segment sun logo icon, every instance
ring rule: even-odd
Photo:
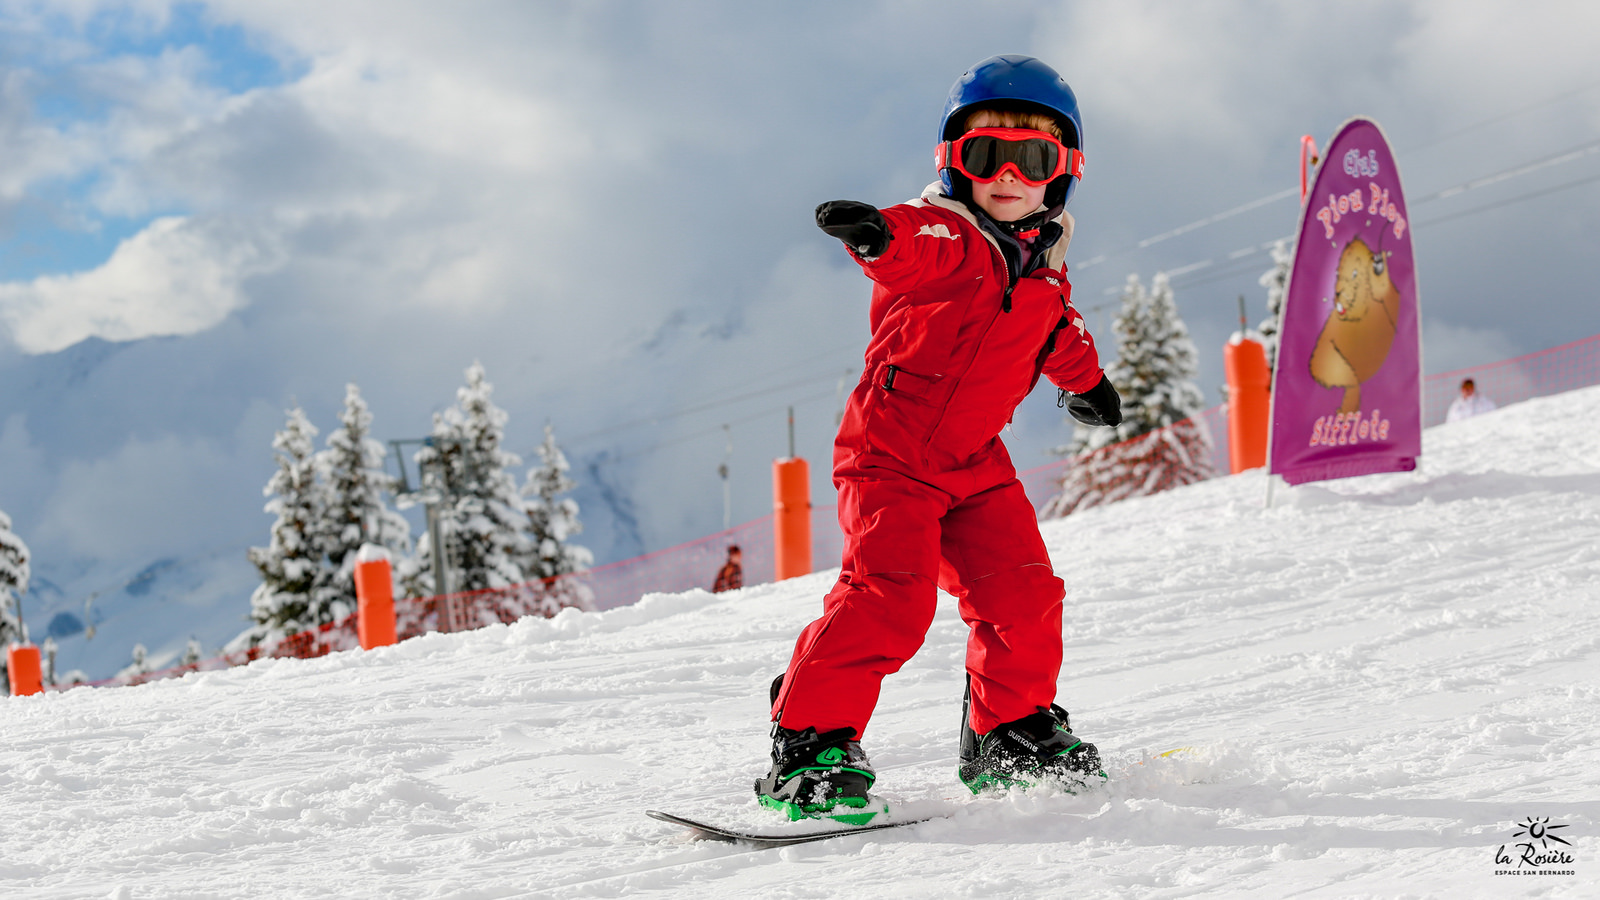
[[[1536,841],[1540,843],[1542,849],[1549,849],[1551,841],[1571,847],[1570,843],[1553,832],[1557,829],[1568,827],[1567,825],[1550,825],[1548,817],[1536,819],[1530,815],[1526,821],[1518,824],[1518,830],[1514,833],[1513,838],[1526,837],[1530,844]]]

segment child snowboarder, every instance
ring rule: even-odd
[[[919,648],[935,614],[937,586],[954,595],[970,632],[959,776],[971,790],[1050,780],[1070,784],[1103,774],[1096,748],[1072,735],[1066,711],[1054,703],[1062,655],[1063,582],[1056,577],[1028,501],[999,434],[1042,374],[1060,388],[1059,401],[1086,425],[1120,424],[1120,398],[1105,377],[1083,320],[1071,306],[1063,261],[1074,222],[1064,209],[1082,173],[1082,125],[1074,93],[1053,69],[1031,56],[998,56],[982,61],[958,79],[947,100],[935,156],[939,179],[917,199],[882,210],[853,200],[823,203],[815,214],[820,229],[844,242],[873,284],[863,377],[852,393],[835,442],[834,479],[845,542],[841,576],[824,601],[824,614],[801,633],[787,671],[772,683],[773,767],[755,786],[761,803],[797,817],[831,815],[853,821],[846,808],[865,808],[875,775],[859,742],[878,699],[882,678],[898,670]]]

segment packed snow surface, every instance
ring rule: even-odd
[[[1069,584],[1060,698],[1078,731],[1107,755],[1108,784],[1077,796],[1043,790],[972,800],[954,777],[965,629],[947,597],[921,653],[887,684],[865,741],[885,797],[944,817],[905,828],[774,851],[703,841],[642,814],[651,807],[782,829],[778,815],[757,809],[749,786],[767,765],[767,689],[834,577],[829,572],[727,594],[653,595],[626,609],[537,620],[307,661],[279,660],[143,686],[0,700],[0,894],[40,898],[680,896],[707,897],[1427,897],[1600,895],[1600,588],[1600,387],[1524,403],[1428,432],[1420,471],[1285,488],[1251,473],[1077,514],[1043,527],[1058,569]],[[1572,860],[1531,867],[1519,842]]]

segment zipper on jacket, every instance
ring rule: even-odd
[[[1012,275],[1004,250],[998,245],[998,241],[994,241],[993,245],[1001,260],[1003,270],[1006,276],[1001,308],[1002,313],[1010,313],[1012,306],[1011,298],[1016,283]]]
[[[995,253],[999,256],[1005,276],[1005,284],[1001,307],[1002,313],[1010,313],[1012,306],[1011,299],[1015,284],[1011,274],[1008,261],[1003,250],[993,238],[986,235],[990,241]]]
[[[1002,234],[987,227],[985,223],[994,223],[990,217],[973,215],[974,221],[978,221],[980,233],[984,235],[1000,256],[1003,268],[1006,273],[1006,286],[1002,297],[1001,311],[1008,314],[1012,308],[1012,292],[1020,279],[1029,275],[1044,265],[1046,252],[1057,241],[1051,241],[1048,246],[1034,248],[1026,262],[1021,257],[1022,250],[1020,238],[1015,234]],[[1005,250],[1001,245],[1002,238],[1017,246],[1019,254],[1019,270],[1013,276]],[[1040,228],[1036,228],[1031,232],[1024,232],[1036,237],[1042,233]]]

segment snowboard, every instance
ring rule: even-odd
[[[916,817],[854,825],[818,820],[812,823],[816,826],[793,832],[761,833],[724,827],[657,810],[646,810],[646,814],[656,820],[687,827],[703,838],[732,843],[747,843],[763,849],[788,846],[890,829],[924,822],[943,817],[939,815]]]
[[[803,831],[760,832],[722,826],[659,810],[646,810],[646,815],[656,820],[689,828],[700,838],[732,843],[744,843],[760,848],[775,848],[897,828],[954,816],[954,810],[895,818],[892,806],[888,812],[889,820],[857,825],[822,819],[805,820]],[[1156,759],[1170,758],[1193,751],[1193,747],[1178,747],[1133,763],[1141,766]]]

